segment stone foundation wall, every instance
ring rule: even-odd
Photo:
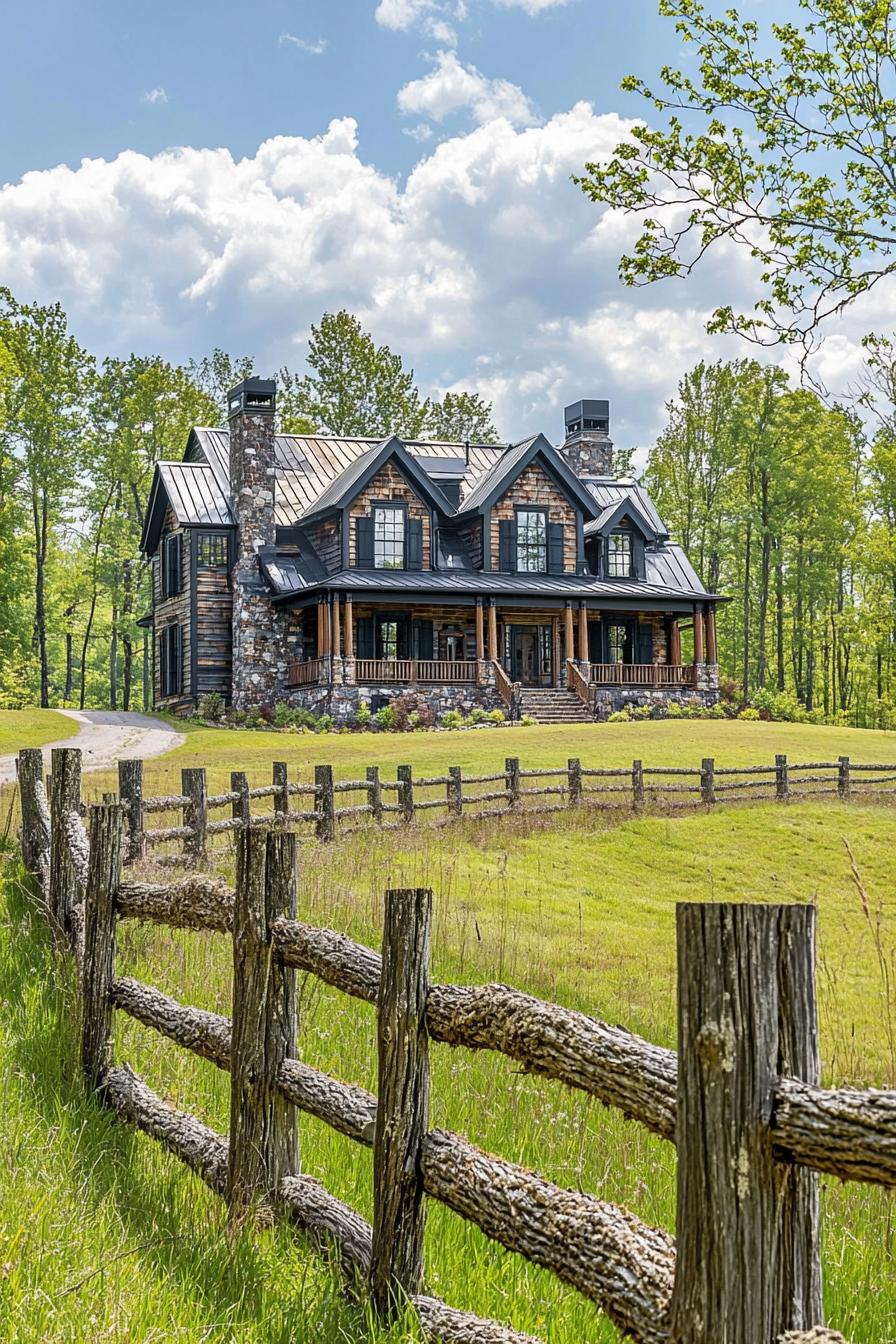
[[[385,687],[381,685],[347,685],[338,683],[331,686],[319,686],[295,688],[285,692],[282,697],[292,708],[304,708],[317,716],[330,714],[337,725],[350,724],[355,717],[362,700],[372,709],[380,708],[397,697],[412,696],[427,703],[433,710],[437,722],[446,711],[455,710],[465,714],[478,707],[488,712],[496,708],[506,711],[504,703],[493,687],[470,684],[432,685],[419,686],[401,685]]]
[[[710,707],[719,702],[719,670],[716,664],[702,664],[698,666],[696,687],[656,688],[633,686],[607,687],[603,686],[594,688],[593,699],[596,721],[605,721],[611,713],[630,707],[650,706],[660,710],[672,703],[687,707]]]

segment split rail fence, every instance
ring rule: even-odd
[[[78,961],[81,1006],[80,1066],[99,1100],[175,1154],[226,1199],[236,1224],[263,1204],[332,1244],[383,1317],[412,1305],[427,1338],[464,1344],[533,1344],[514,1329],[455,1310],[422,1292],[426,1200],[437,1199],[504,1247],[549,1270],[592,1301],[637,1344],[814,1344],[843,1337],[823,1327],[818,1173],[896,1187],[896,1092],[820,1088],[815,991],[815,909],[810,906],[681,903],[677,911],[679,1052],[659,1047],[624,1030],[501,985],[431,985],[428,972],[432,899],[428,889],[386,891],[382,953],[297,918],[296,835],[266,823],[238,832],[236,890],[198,873],[164,884],[124,880],[122,860],[127,807],[111,797],[81,815],[78,752],[55,750],[48,799],[38,750],[18,756],[24,860],[39,886],[52,930]],[[582,1090],[677,1146],[677,1238],[611,1203],[559,1186],[513,1162],[488,1154],[457,1133],[428,1127],[430,1041],[502,1053],[530,1073]],[[117,925],[126,919],[227,934],[234,945],[231,1018],[181,1004],[152,986],[115,973]],[[113,1061],[113,1014],[117,1009],[231,1074],[230,1134],[222,1135],[161,1099],[126,1064]],[[376,1008],[378,1096],[329,1076],[296,1059],[298,971]],[[300,1171],[297,1112],[309,1113],[373,1152],[373,1225]]]
[[[506,757],[503,771],[464,774],[460,766],[450,766],[444,775],[414,775],[411,765],[398,766],[395,780],[383,778],[379,766],[367,766],[364,779],[335,779],[331,765],[314,766],[313,780],[290,780],[287,763],[273,763],[272,783],[250,787],[245,772],[231,772],[229,792],[210,795],[204,768],[183,769],[180,794],[145,797],[143,763],[135,759],[119,762],[119,794],[128,821],[127,863],[151,855],[162,865],[200,866],[223,847],[214,841],[246,829],[274,825],[327,843],[366,824],[392,830],[425,818],[440,826],[464,818],[474,820],[520,814],[543,815],[583,806],[600,809],[690,809],[738,802],[802,800],[833,795],[841,799],[896,798],[896,765],[855,763],[845,756],[834,762],[790,763],[785,755],[777,755],[774,765],[720,766],[708,757],[697,767],[648,766],[635,759],[629,767],[588,768],[574,757],[563,767],[525,769],[517,757]],[[255,814],[252,806],[269,799],[273,811]]]

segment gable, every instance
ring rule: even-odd
[[[547,440],[542,433],[505,450],[490,469],[484,473],[464,500],[460,513],[485,512],[507,493],[514,481],[536,461],[573,508],[591,520],[600,512],[595,499],[580,480],[571,470],[561,455]]]
[[[526,507],[545,510],[549,523],[562,527],[563,570],[575,573],[577,566],[577,510],[557,483],[547,471],[540,460],[536,460],[521,471],[490,508],[491,567],[496,570],[500,565],[500,533],[502,520],[514,520],[519,510]]]
[[[357,528],[354,520],[370,515],[373,505],[379,503],[393,503],[403,505],[409,519],[420,520],[422,536],[422,563],[424,568],[429,569],[431,561],[431,510],[429,505],[407,480],[394,461],[388,461],[358,492],[347,508],[349,529],[348,550],[350,566],[357,565]]]

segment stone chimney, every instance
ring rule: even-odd
[[[259,549],[274,545],[275,440],[274,423],[276,389],[274,381],[248,377],[228,395],[231,504],[237,531],[233,573],[232,654],[232,698],[235,709],[274,703],[276,686],[285,678],[286,664],[277,634],[278,620],[258,566]]]
[[[581,400],[564,408],[565,438],[560,451],[575,474],[581,477],[611,477],[613,473],[613,443],[609,436],[609,400]]]

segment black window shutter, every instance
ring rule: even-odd
[[[564,573],[564,525],[560,523],[549,523],[549,541],[548,572],[554,574]]]
[[[500,519],[499,524],[499,570],[503,572],[516,572],[516,525],[513,519]]]
[[[356,566],[360,568],[374,568],[374,533],[373,518],[369,516],[360,516],[355,520],[356,534]],[[374,655],[361,655],[369,658]]]
[[[643,664],[653,664],[653,633],[651,627],[639,626],[638,653],[638,661]]]
[[[433,658],[433,621],[421,619],[414,621],[413,655],[416,659],[429,660]]]
[[[157,645],[159,690],[160,698],[165,697],[167,692],[166,642],[164,633],[158,636]]]
[[[357,657],[364,659],[371,659],[375,657],[374,646],[374,623],[372,617],[363,617],[358,619],[356,623],[357,643]]]
[[[173,649],[173,659],[174,677],[173,692],[180,694],[183,690],[183,649],[182,628],[179,624],[172,627]]]
[[[165,558],[163,596],[168,597],[176,596],[181,591],[181,541],[180,534],[167,537],[165,545]]]
[[[632,573],[634,577],[640,580],[646,579],[646,569],[645,546],[643,537],[638,532],[632,532],[631,536],[632,552]]]
[[[406,567],[410,570],[421,570],[423,566],[423,528],[422,519],[416,518],[408,518],[406,528]]]

